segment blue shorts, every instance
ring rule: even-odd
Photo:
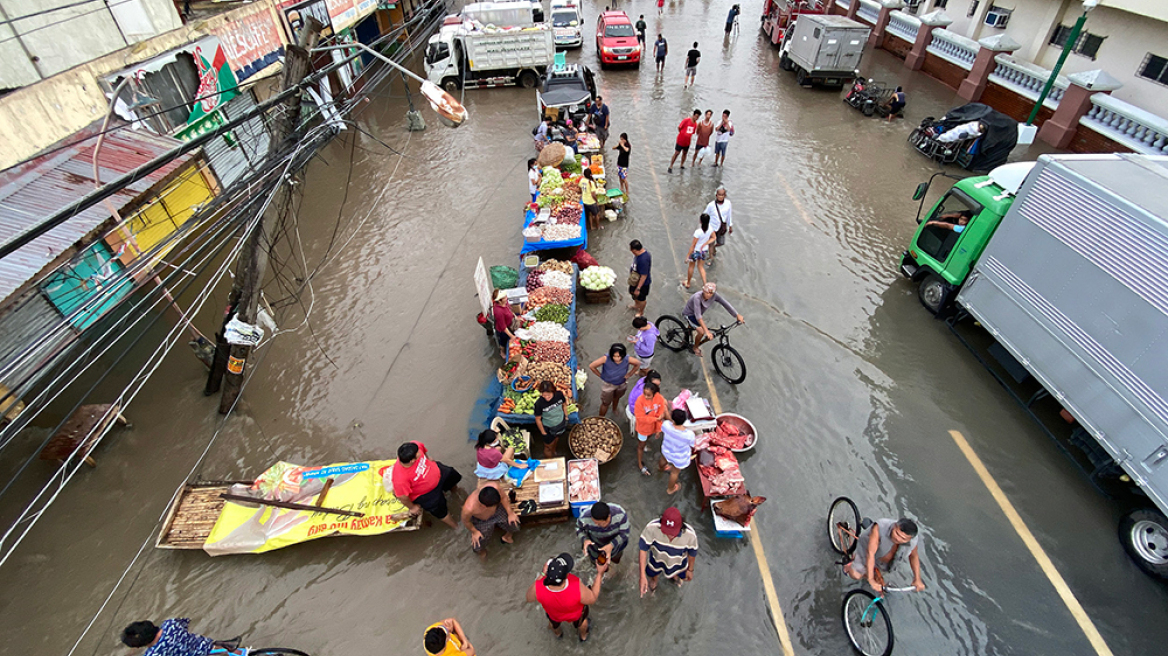
[[[695,251],[690,254],[689,259],[694,262],[705,260],[707,255],[706,251]]]
[[[700,325],[699,321],[695,318],[689,315],[684,315],[692,327],[698,328]]]
[[[729,141],[724,141],[722,142],[715,142],[714,149],[715,155],[720,155],[724,156],[726,152],[728,145]]]
[[[617,170],[618,174],[620,180],[626,180],[628,171],[626,167],[617,166]]]

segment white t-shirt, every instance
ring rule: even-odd
[[[719,121],[715,126],[715,143],[728,143],[732,134],[734,129],[732,121],[727,121],[728,130],[724,132],[717,131],[718,126],[722,123]]]
[[[693,237],[699,240],[698,241],[694,249],[695,252],[703,252],[708,249],[708,245],[715,235],[715,229],[711,221],[710,229],[704,232],[699,228],[694,232]]]
[[[711,201],[706,207],[705,212],[710,218],[710,226],[712,230],[716,231],[721,228],[722,223],[724,219],[727,226],[732,227],[733,226],[731,213],[732,207],[731,201],[727,198],[719,207],[715,201]]]
[[[540,173],[534,169],[529,169],[529,193],[536,194],[539,189]]]

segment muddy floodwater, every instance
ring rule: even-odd
[[[611,107],[613,137],[626,131],[633,146],[627,216],[590,235],[589,251],[624,280],[630,239],[640,239],[655,257],[648,316],[679,312],[686,298],[678,283],[697,216],[723,183],[734,206],[734,232],[708,274],[748,321],[731,335],[748,362],[747,380],[736,387],[712,380],[721,407],[752,419],[761,442],[741,463],[752,493],[768,497],[755,526],[765,565],[747,540],[716,538],[692,471],[683,473],[683,491],[668,498],[662,476],[640,476],[628,440],[618,460],[601,468],[603,497],[628,509],[635,531],[676,503],[700,536],[695,582],[640,598],[628,559],[605,581],[589,644],[553,639],[538,608],[522,600],[545,558],[578,548],[570,523],[524,529],[511,547],[492,543],[485,564],[470,552],[468,533],[437,525],[411,534],[321,540],[261,555],[219,557],[153,548],[154,532],[174,490],[187,478],[251,479],[279,459],[305,465],[392,457],[403,440],[423,439],[435,457],[472,476],[474,456],[467,439],[472,407],[499,363],[479,325],[472,276],[476,260],[515,266],[536,113],[534,92],[511,88],[465,92],[470,118],[459,130],[443,129],[429,112],[426,132],[407,133],[401,84],[381,89],[359,118],[363,128],[401,154],[351,129],[307,169],[296,224],[310,270],[329,253],[309,288],[282,315],[284,333],[261,351],[239,409],[222,424],[216,398],[203,398],[204,370],[186,351],[175,351],[127,412],[134,428],[116,431],[97,452],[98,467],[79,474],[0,572],[0,654],[68,654],[89,623],[76,655],[126,654],[115,638],[123,625],[139,618],[193,617],[192,629],[218,638],[244,634],[245,644],[293,646],[315,655],[420,653],[423,628],[446,617],[457,616],[481,654],[614,653],[687,655],[781,652],[777,624],[786,627],[797,654],[848,654],[839,615],[841,598],[855,584],[843,578],[825,542],[825,513],[833,497],[850,495],[870,517],[911,515],[922,525],[925,592],[891,599],[898,654],[1094,654],[1084,631],[948,432],[959,431],[984,462],[1113,654],[1161,654],[1168,641],[1168,591],[1129,562],[1115,536],[1121,506],[1098,493],[946,328],[923,310],[896,264],[915,227],[912,188],[937,169],[904,142],[912,124],[961,103],[952,91],[881,51],[864,55],[867,74],[906,86],[908,119],[890,124],[848,108],[837,91],[799,89],[755,27],[760,2],[745,3],[739,36],[722,39],[727,2],[668,3],[662,19],[651,2],[621,3],[630,15],[647,14],[650,36],[663,31],[672,46],[666,70],[597,70],[599,90]],[[736,131],[724,166],[666,170],[678,121],[694,109],[732,110]],[[589,362],[632,331],[624,294],[612,304],[579,306],[579,361]],[[683,388],[711,394],[697,358],[659,350],[656,363],[670,397]],[[683,90],[683,53],[695,39],[703,54],[694,89]],[[597,69],[590,31],[598,5],[587,1],[585,46],[567,55]],[[212,331],[228,291],[223,285],[198,319]],[[774,582],[782,617],[773,617],[764,594],[763,565]],[[594,415],[600,402],[597,379],[583,392],[583,414]],[[301,275],[302,262],[277,263],[290,276]],[[1011,157],[1030,160],[1044,150],[1036,146]]]

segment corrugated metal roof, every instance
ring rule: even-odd
[[[8,242],[75,200],[96,190],[93,174],[93,150],[98,140],[90,139],[83,144],[42,157],[0,173],[0,243]],[[0,261],[0,299],[5,299],[37,274],[62,253],[111,217],[105,203],[99,203],[73,217]],[[101,182],[106,183],[160,156],[182,143],[173,138],[126,129],[106,134],[99,156]],[[130,204],[148,189],[193,157],[189,155],[176,160],[114,194],[109,200],[120,210]]]

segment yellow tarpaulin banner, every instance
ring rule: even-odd
[[[390,472],[395,459],[353,463],[338,463],[322,467],[304,467],[280,461],[264,472],[251,486],[237,484],[230,493],[264,499],[316,506],[318,497],[329,479],[333,481],[325,496],[323,507],[362,513],[363,517],[346,516],[332,513],[284,508],[227,500],[204,546],[204,550],[212,555],[265,552],[291,545],[333,535],[374,535],[404,528],[408,522],[408,509],[393,496]]]

